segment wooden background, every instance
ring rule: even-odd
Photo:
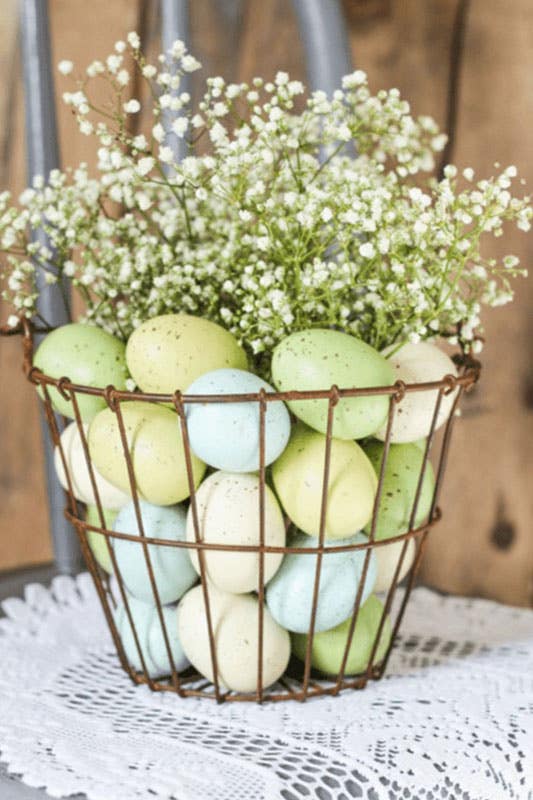
[[[515,604],[533,605],[533,348],[532,281],[519,282],[515,304],[486,315],[487,344],[483,357],[484,373],[481,384],[466,402],[462,419],[458,421],[442,501],[446,517],[430,538],[422,576],[430,584],[452,592],[492,597]],[[491,173],[493,162],[515,163],[531,187],[533,180],[530,133],[533,123],[533,5],[530,0],[472,0],[467,20],[464,61],[460,79],[457,136],[452,160],[460,166],[472,165],[480,174]],[[415,113],[429,113],[444,125],[450,64],[450,51],[457,0],[345,0],[355,65],[367,71],[373,88],[397,86],[410,102]],[[20,352],[15,342],[0,342],[0,570],[50,560],[35,394],[20,375]],[[284,68],[295,77],[304,78],[302,55],[289,0],[193,0],[193,51],[203,61],[207,74],[222,74],[229,80],[249,79],[254,74],[268,75]],[[133,29],[141,30],[150,48],[157,48],[157,3],[153,0],[51,0],[54,61],[69,57],[81,66],[111,51],[114,41]],[[0,112],[4,124],[0,130],[0,186],[20,190],[25,183],[23,142],[24,128],[16,22],[17,0],[2,0],[0,19]],[[94,159],[94,146],[78,134],[68,112],[61,110],[59,120],[63,165]],[[514,230],[492,247],[494,255],[515,251],[527,266],[533,254],[533,239]]]

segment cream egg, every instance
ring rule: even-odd
[[[405,543],[404,541],[398,541],[382,546],[375,547],[374,552],[376,560],[377,574],[374,590],[377,593],[384,592],[388,592],[393,582],[396,571]],[[396,584],[400,583],[412,567],[416,553],[416,547],[414,539],[411,538],[407,543],[400,571],[396,580]]]
[[[452,360],[436,346],[427,342],[405,344],[399,349],[389,348],[382,352],[388,359],[394,374],[394,380],[401,380],[408,384],[440,381],[447,375],[457,376],[457,370]],[[402,443],[414,442],[429,435],[438,397],[438,389],[424,391],[408,392],[397,406],[391,434],[391,442]],[[449,416],[457,393],[457,389],[449,394],[442,396],[436,423],[435,430],[442,426]],[[381,440],[385,440],[387,427],[385,423],[374,436]]]
[[[239,692],[252,692],[256,690],[258,682],[259,650],[258,622],[261,611],[257,597],[249,594],[234,595],[220,590],[208,583],[207,589],[216,656],[219,686]],[[178,634],[185,653],[192,665],[208,680],[213,681],[214,676],[207,619],[202,586],[196,586],[185,595],[178,606]],[[283,675],[290,657],[290,635],[274,621],[265,605],[262,610],[263,616],[262,681],[263,688],[270,686]]]
[[[74,495],[76,499],[88,505],[96,505],[96,499],[84,449],[81,434],[76,422],[71,422],[64,430],[61,435],[61,443]],[[102,475],[93,464],[93,471],[97,491],[102,507],[111,510],[118,510],[130,500],[130,496],[118,488]],[[68,491],[68,481],[65,472],[59,446],[56,446],[54,453],[54,464],[57,476],[62,487]],[[83,425],[86,442],[88,426]]]
[[[198,521],[198,532],[200,541],[216,545],[255,546],[260,545],[260,479],[254,474],[215,472],[203,482],[196,493],[196,505]],[[241,593],[257,590],[259,581],[259,553],[252,551],[228,551],[204,549],[204,561],[207,577],[218,588],[228,592]],[[265,485],[264,500],[264,541],[266,545],[283,547],[285,543],[285,526],[281,510],[271,489]],[[283,553],[265,553],[264,558],[264,582],[268,581],[278,569],[283,557]],[[191,502],[187,518],[187,541],[196,542],[193,508]],[[191,550],[191,560],[197,572],[201,573],[197,551]]]

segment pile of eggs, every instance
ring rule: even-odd
[[[110,574],[116,569],[128,594],[128,605],[148,673],[154,678],[171,673],[167,646],[157,610],[143,546],[130,537],[141,535],[170,542],[201,542],[245,548],[241,550],[191,548],[150,544],[146,546],[161,604],[174,667],[178,672],[191,666],[210,681],[214,678],[204,594],[207,589],[220,685],[239,692],[252,692],[257,686],[258,657],[259,575],[264,579],[262,686],[269,686],[283,675],[291,654],[304,661],[311,621],[321,515],[328,407],[328,399],[266,400],[264,404],[264,460],[267,478],[262,500],[263,526],[260,522],[260,404],[256,401],[208,401],[209,396],[281,391],[392,385],[398,378],[408,383],[436,381],[456,370],[449,357],[430,343],[408,344],[383,354],[350,335],[326,328],[292,333],[272,352],[272,386],[248,370],[247,355],[230,333],[212,322],[183,314],[168,314],[146,321],[135,330],[126,345],[99,328],[75,323],[50,332],[38,349],[33,363],[53,379],[66,375],[75,384],[124,390],[130,378],[143,393],[171,395],[177,391],[204,399],[184,404],[190,451],[189,471],[178,413],[173,404],[132,400],[121,401],[122,435],[116,411],[108,407],[102,396],[76,395],[94,478],[107,528],[131,538],[110,537],[113,559],[104,535],[88,530],[88,542],[98,564]],[[387,395],[342,398],[334,408],[323,554],[311,652],[312,667],[327,675],[336,675],[341,667],[357,595],[361,604],[344,671],[354,675],[367,668],[384,610],[379,595],[404,576],[416,556],[414,541],[409,539],[400,574],[395,575],[403,541],[373,548],[364,571],[366,549],[339,550],[335,545],[365,544],[369,534],[386,433],[389,402]],[[397,409],[375,528],[376,540],[388,540],[408,529],[436,399],[436,390],[407,394]],[[65,426],[55,460],[59,481],[87,506],[86,521],[96,528],[101,523],[80,429],[75,421]],[[127,658],[137,671],[142,667],[129,616],[121,605],[114,616]],[[415,523],[420,525],[429,513],[435,479],[429,463],[425,470]],[[73,402],[53,387],[47,389],[55,410],[74,419]],[[126,435],[142,519],[140,531],[121,436]],[[391,625],[386,619],[373,659],[377,664],[390,643]],[[452,392],[442,398],[437,428],[448,418],[454,398]],[[263,534],[266,547],[261,568],[258,548]],[[195,488],[195,504],[189,502],[191,479]],[[287,545],[299,552],[279,552]],[[203,571],[207,587],[198,582]]]

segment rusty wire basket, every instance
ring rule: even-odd
[[[66,377],[55,379],[44,374],[33,365],[33,331],[30,323],[22,319],[19,327],[2,333],[23,333],[24,371],[28,379],[39,388],[52,439],[58,450],[68,482],[66,516],[75,527],[87,566],[92,576],[122,667],[136,684],[147,684],[153,691],[172,691],[183,697],[206,697],[218,701],[279,701],[291,699],[302,701],[317,695],[335,695],[345,689],[361,689],[372,679],[380,679],[384,673],[416,576],[430,529],[441,517],[438,502],[454,420],[463,392],[469,390],[479,377],[480,363],[460,353],[454,359],[458,367],[458,375],[446,375],[436,382],[409,384],[399,381],[388,387],[366,388],[339,388],[335,386],[319,391],[296,391],[234,395],[187,396],[178,391],[171,395],[118,391],[114,387],[96,388],[74,384]],[[301,549],[289,546],[277,547],[265,545],[265,413],[269,401],[328,400],[318,546],[303,551],[316,556],[310,625],[304,662],[292,658],[284,675],[272,686],[263,685],[263,639],[265,599],[264,562],[266,553],[299,553]],[[327,548],[327,552],[364,551],[364,560],[339,672],[333,677],[316,672],[311,663],[324,546],[333,422],[335,406],[341,398],[389,396],[389,405],[383,454],[368,541],[348,545],[341,540]],[[185,409],[189,403],[257,403],[259,408],[259,544],[245,546],[205,542],[201,540]],[[194,526],[194,541],[176,541],[145,536],[135,476],[121,406],[131,400],[143,402],[172,404],[179,419],[175,434],[182,437],[190,494],[190,505]],[[242,692],[227,690],[220,681],[217,665],[217,632],[213,624],[210,600],[210,586],[206,579],[205,554],[216,550],[235,552],[254,552],[258,554],[257,678],[255,691]],[[170,638],[148,545],[185,548],[197,552],[208,635],[213,681],[209,681],[192,668],[180,673],[176,670],[170,648]],[[375,534],[386,465],[396,413],[407,394],[427,391],[435,392],[434,410],[423,453],[408,529],[392,538],[376,540]],[[100,396],[116,416],[140,535],[113,531],[107,528],[79,408],[79,396]],[[142,548],[171,672],[160,678],[151,677],[146,665],[146,656],[131,613],[127,592],[112,545],[118,539],[127,540]],[[389,589],[383,596],[383,610],[365,671],[357,675],[345,675],[348,656],[357,621],[371,553],[374,548],[398,544],[398,559]],[[59,419],[52,406],[49,391],[54,386],[72,406],[72,416],[78,427],[98,511],[99,525],[89,524],[84,518],[83,509],[75,498],[60,434],[67,421]],[[141,669],[136,669],[130,664],[116,623],[115,610],[119,602],[123,604],[132,631]],[[420,525],[414,526],[430,450],[435,471],[435,485],[428,515]],[[105,540],[114,575],[110,577],[97,562],[87,540],[91,534],[101,534]],[[455,396],[442,430],[435,434],[443,397],[453,392]],[[389,615],[392,634],[385,653],[377,654],[386,619]],[[401,588],[395,600],[404,561],[411,539],[414,543],[414,559],[401,581]]]

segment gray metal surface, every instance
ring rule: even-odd
[[[161,0],[161,33],[162,45],[165,52],[170,49],[175,40],[180,40],[189,45],[190,41],[189,15],[188,0]],[[167,143],[172,149],[178,161],[182,160],[187,155],[188,147],[185,138],[180,138],[171,132],[167,132]],[[174,94],[190,91],[191,83],[189,75],[185,74],[182,79],[180,87]],[[163,124],[166,130],[169,131],[169,119],[174,117],[175,112],[171,114],[164,114],[163,119]]]
[[[47,0],[21,0],[21,41],[25,94],[26,129],[28,180],[39,174],[46,179],[52,169],[58,167],[59,161],[55,113],[53,74],[50,49]],[[53,463],[53,447],[44,417],[41,411],[41,425],[44,448],[46,477],[49,502],[49,525],[57,567],[61,572],[72,574],[79,570],[81,563],[81,556],[75,532],[63,516],[64,496],[56,476]],[[42,317],[51,325],[58,326],[70,321],[67,283],[46,284],[42,270],[38,277],[39,292],[38,309]],[[45,242],[43,231],[35,231],[35,237]]]
[[[300,34],[305,53],[308,82],[312,90],[322,90],[330,94],[341,85],[341,77],[353,70],[349,39],[340,0],[291,0],[297,17]]]

